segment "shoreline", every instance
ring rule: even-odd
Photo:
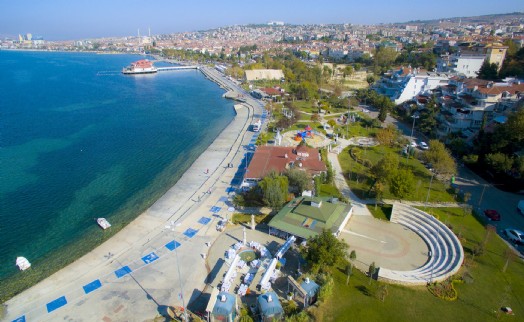
[[[38,311],[37,306],[45,307],[45,302],[52,300],[53,296],[46,295],[66,289],[78,279],[92,275],[93,271],[105,269],[116,261],[125,262],[128,257],[136,257],[143,253],[144,248],[149,249],[154,248],[152,244],[165,237],[165,226],[170,223],[185,227],[185,221],[195,213],[199,206],[194,199],[199,198],[209,199],[213,195],[206,192],[216,189],[223,184],[224,174],[231,169],[223,166],[226,160],[239,160],[242,151],[241,146],[246,139],[247,129],[252,122],[254,109],[260,109],[261,105],[254,101],[250,105],[244,105],[237,110],[237,114],[233,119],[170,189],[148,209],[139,215],[125,227],[106,241],[72,263],[5,302],[7,306],[7,317],[15,319],[24,314],[28,318]],[[228,84],[218,73],[208,67],[204,66],[201,70],[205,77],[216,83],[225,90],[235,90],[236,84]],[[208,176],[201,175],[204,167],[210,170]],[[109,253],[116,259],[109,261],[104,256]]]

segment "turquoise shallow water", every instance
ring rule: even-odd
[[[17,256],[26,256],[37,270],[39,265],[54,266],[67,261],[68,257],[85,253],[91,245],[104,238],[104,233],[96,225],[94,217],[107,217],[114,227],[123,227],[171,187],[197,157],[229,123],[234,116],[233,103],[222,98],[223,91],[215,84],[210,82],[198,71],[161,72],[154,75],[124,76],[117,71],[140,57],[129,55],[102,55],[82,53],[60,53],[0,51],[1,88],[0,101],[0,283],[14,274],[18,274],[14,264]]]

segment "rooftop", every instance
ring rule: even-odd
[[[281,173],[288,169],[295,168],[303,169],[312,174],[317,174],[324,171],[327,171],[326,165],[320,159],[320,155],[317,149],[304,146],[294,147],[268,146],[261,146],[256,149],[245,176],[246,179],[260,179],[272,171],[275,171]]]
[[[276,214],[270,222],[269,226],[306,239],[317,235],[321,233],[324,228],[335,233],[344,221],[351,209],[351,205],[330,200],[332,198],[320,197],[298,197],[291,201]]]

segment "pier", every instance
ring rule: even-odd
[[[200,69],[200,67],[196,65],[189,65],[187,66],[181,66],[163,67],[156,67],[157,71],[166,71],[177,70],[194,69]]]

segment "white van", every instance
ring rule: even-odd
[[[522,215],[524,215],[524,200],[521,200],[518,202],[517,209]]]

